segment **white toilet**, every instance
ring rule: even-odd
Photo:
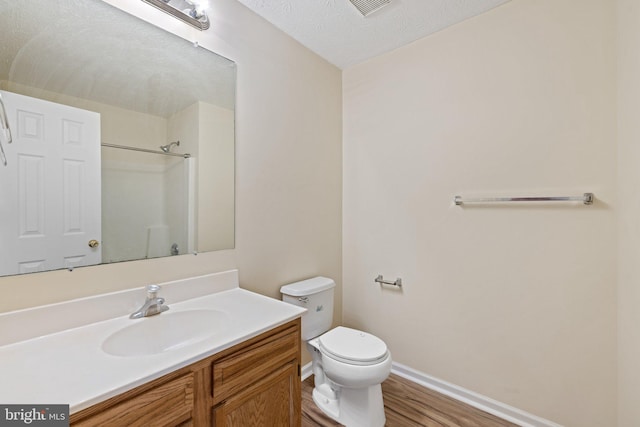
[[[283,286],[279,289],[283,295],[283,301],[303,307],[308,310],[302,317],[302,338],[307,344],[308,349],[312,356],[312,362],[315,384],[313,399],[317,406],[327,415],[347,427],[382,427],[385,423],[385,418],[381,384],[389,375],[392,361],[391,354],[382,340],[368,333],[344,327],[336,327],[330,331],[333,315],[333,295],[334,281],[324,277],[317,277]]]

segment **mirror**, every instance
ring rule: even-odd
[[[236,70],[235,63],[98,0],[0,0],[0,24],[4,36],[0,48],[0,108],[7,113],[12,142],[0,128],[0,141],[6,154],[7,166],[0,165],[0,276],[234,248],[234,125]]]

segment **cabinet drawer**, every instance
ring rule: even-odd
[[[297,360],[300,349],[300,328],[296,325],[282,331],[239,350],[228,356],[214,361],[212,366],[213,386],[213,396],[214,404],[221,402],[230,396],[245,388],[252,383],[264,377],[291,360]]]
[[[130,396],[124,401],[107,408],[95,414],[72,423],[73,426],[83,427],[87,426],[114,427],[119,426],[133,427],[137,426],[152,427],[174,426],[189,419],[194,406],[194,375],[190,373],[159,385],[142,393]]]

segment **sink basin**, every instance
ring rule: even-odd
[[[102,344],[103,351],[114,356],[134,357],[151,355],[174,350],[205,340],[221,332],[228,326],[229,316],[225,313],[220,311],[203,309],[168,312],[134,321],[135,323],[111,334]]]

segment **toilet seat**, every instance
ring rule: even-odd
[[[377,364],[385,360],[389,354],[386,344],[382,340],[375,336],[365,332],[340,326],[333,329],[318,338],[319,346],[320,351],[326,356],[341,362],[354,365],[372,365]]]

